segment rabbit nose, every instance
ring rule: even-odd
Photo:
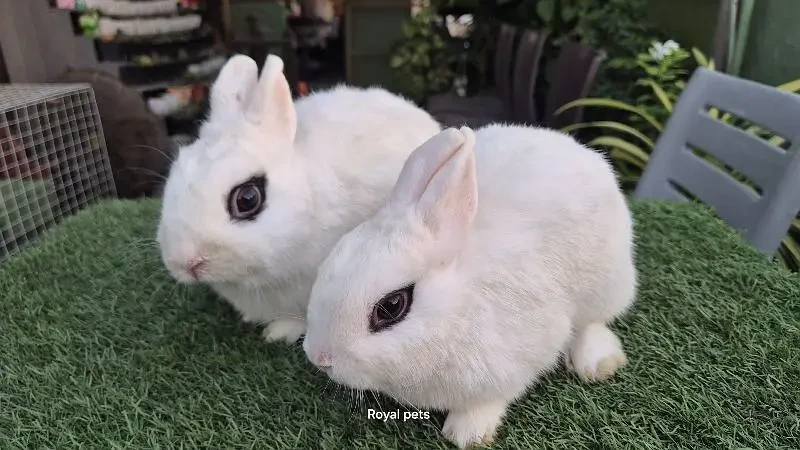
[[[312,361],[314,365],[321,369],[328,369],[332,367],[332,358],[330,352],[326,351],[322,351],[317,353],[313,356]]]
[[[201,269],[207,264],[207,260],[202,257],[198,257],[190,260],[186,263],[186,270],[193,278],[198,279]]]

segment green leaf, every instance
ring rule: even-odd
[[[667,94],[660,85],[658,85],[655,81],[647,79],[643,81],[643,85],[650,86],[656,96],[659,99],[666,110],[671,113],[673,109],[673,105],[669,99]]]
[[[601,146],[610,147],[618,150],[629,156],[643,165],[649,160],[649,155],[638,146],[622,139],[610,136],[602,136],[593,140],[588,143],[589,146]]]
[[[555,11],[555,0],[539,0],[536,6],[536,10],[538,15],[544,22],[549,23],[553,20]]]
[[[779,147],[787,141],[781,137],[768,132],[756,125],[752,125],[745,129],[745,132],[759,136],[766,134],[771,137],[767,140],[773,145]]]
[[[563,128],[560,131],[567,133],[575,130],[589,128],[599,128],[615,130],[635,137],[645,144],[651,150],[654,146],[654,142],[647,136],[636,129],[628,125],[622,123],[610,121],[598,121],[594,122],[581,123],[570,125]]]
[[[729,113],[724,113],[719,120],[724,123],[731,123],[733,119],[733,116]]]
[[[621,168],[626,166],[625,172],[630,172],[627,167],[632,166],[636,168],[640,172],[644,171],[647,163],[619,149],[613,149],[608,156],[616,163],[616,165]],[[629,178],[640,178],[640,173],[635,175],[629,175]]]
[[[709,62],[706,56],[698,49],[694,47],[691,50],[695,60],[699,66],[705,67],[708,68],[709,66]]]
[[[786,141],[785,139],[779,136],[775,135],[768,139],[770,143],[778,147],[779,147],[785,143]]]
[[[656,76],[660,73],[658,68],[643,64],[639,64],[645,71],[648,75],[652,76]]]
[[[800,91],[800,79],[796,79],[796,80],[777,86],[777,89],[784,91],[791,92],[795,92]]]
[[[577,12],[576,8],[569,6],[564,6],[561,14],[563,19],[568,22],[572,20],[577,14]]]
[[[555,113],[557,115],[561,114],[562,112],[575,107],[604,107],[628,111],[641,117],[653,126],[659,132],[663,131],[663,126],[651,115],[641,108],[637,107],[615,100],[603,98],[582,98],[568,103],[560,107]]]
[[[800,266],[800,243],[794,240],[791,236],[786,236],[782,241],[783,246],[788,254],[793,260],[794,266]]]

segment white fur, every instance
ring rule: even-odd
[[[308,316],[309,329],[303,346],[312,362],[325,358],[331,378],[354,388],[379,390],[416,407],[449,410],[443,433],[460,447],[491,440],[507,406],[571,350],[575,365],[585,379],[600,379],[611,375],[625,358],[618,340],[605,325],[630,307],[636,292],[631,215],[609,164],[600,154],[586,148],[565,134],[543,129],[495,125],[474,132],[468,129],[444,131],[411,154],[386,205],[378,213],[344,236],[321,266],[311,294]],[[415,282],[413,303],[406,318],[390,328],[372,334],[368,327],[371,310],[383,295]]]
[[[375,212],[388,195],[408,154],[441,128],[428,114],[411,103],[384,90],[340,87],[306,97],[293,104],[280,59],[270,55],[259,79],[255,62],[246,56],[235,56],[224,66],[211,92],[211,111],[197,141],[182,149],[172,168],[165,187],[158,239],[166,267],[177,280],[189,283],[195,281],[186,270],[187,261],[205,259],[198,280],[209,284],[236,307],[246,320],[262,324],[283,320],[265,330],[266,339],[294,341],[302,335],[308,298],[318,265],[343,234]],[[230,189],[261,171],[267,176],[266,207],[254,222],[232,222],[226,209]]]

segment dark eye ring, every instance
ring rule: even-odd
[[[263,210],[266,200],[265,191],[266,177],[262,175],[251,178],[247,181],[236,186],[230,192],[227,204],[228,211],[232,219],[237,220],[254,220],[257,215]]]
[[[409,286],[399,289],[388,294],[379,300],[374,306],[370,316],[369,325],[371,332],[378,332],[387,328],[403,320],[409,312],[413,299],[414,283]]]

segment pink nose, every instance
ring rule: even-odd
[[[198,257],[191,260],[186,263],[186,269],[193,278],[197,279],[199,278],[199,274],[202,269],[208,262],[202,257]]]
[[[316,354],[313,358],[313,362],[317,367],[324,368],[328,368],[332,367],[332,360],[330,352],[323,351]]]

